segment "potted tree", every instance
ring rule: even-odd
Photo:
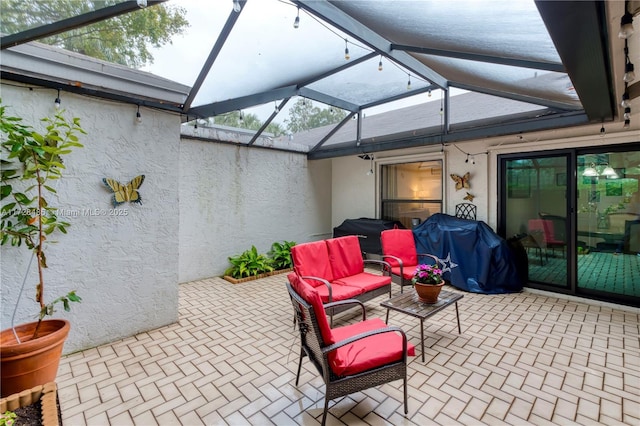
[[[57,208],[44,196],[57,193],[50,182],[60,178],[65,167],[62,158],[77,147],[82,147],[77,136],[86,132],[80,127],[79,118],[65,119],[63,111],[57,112],[53,118],[42,118],[45,129],[41,134],[31,126],[23,123],[21,118],[7,115],[5,106],[0,104],[1,160],[2,167],[0,192],[1,208],[0,244],[28,248],[36,265],[38,280],[36,285],[35,298],[39,308],[37,321],[10,327],[0,333],[0,368],[2,397],[41,385],[55,380],[63,345],[69,331],[69,322],[61,319],[44,320],[46,316],[53,315],[56,305],[61,304],[67,312],[71,302],[80,302],[80,297],[73,291],[46,304],[44,270],[48,266],[44,247],[57,232],[66,233],[69,224],[59,217]],[[31,366],[25,369],[23,362]]]

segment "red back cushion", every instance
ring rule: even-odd
[[[329,258],[327,246],[324,240],[300,244],[298,244],[292,247],[291,252],[295,269],[300,276],[313,276],[322,278],[330,282],[334,280],[333,274]],[[323,285],[320,281],[313,280],[309,283],[313,286]]]
[[[405,266],[412,266],[418,264],[418,259],[413,232],[408,229],[390,229],[381,231],[381,240],[382,250],[384,255],[391,255],[400,258]],[[388,262],[393,266],[398,266],[398,262],[389,258],[383,259]]]
[[[314,311],[318,324],[321,333],[321,337],[325,345],[329,345],[335,343],[320,296],[315,288],[305,280],[299,277],[296,273],[293,272],[288,274],[288,279],[295,291],[306,301],[311,305]]]
[[[331,266],[335,280],[345,277],[356,275],[364,271],[364,263],[358,236],[352,235],[325,240],[328,249]]]

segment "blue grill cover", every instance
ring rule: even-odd
[[[522,290],[523,284],[519,275],[515,257],[508,246],[507,241],[497,235],[485,222],[457,218],[446,214],[434,214],[420,225],[413,229],[414,236],[418,253],[431,253],[438,257],[444,264],[444,279],[450,282],[454,287],[474,293],[495,294],[518,292]]]

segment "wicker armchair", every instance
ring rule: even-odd
[[[428,262],[434,265],[442,266],[440,261],[435,255],[424,253],[417,253],[413,231],[406,229],[389,229],[381,232],[381,242],[383,254],[383,260],[387,262],[391,265],[391,272],[393,281],[401,286],[401,294],[405,285],[412,285],[411,280],[418,264]]]
[[[300,336],[301,348],[296,378],[296,386],[298,385],[303,358],[307,356],[324,380],[326,387],[322,425],[325,425],[329,401],[356,392],[397,380],[403,380],[404,402],[404,414],[408,413],[407,392],[407,356],[415,356],[415,349],[407,340],[405,333],[399,328],[387,326],[381,319],[366,320],[366,313],[362,302],[355,300],[344,300],[323,305],[317,291],[302,279],[298,279],[294,278],[294,283],[287,283],[287,287],[297,319]],[[330,329],[324,309],[332,306],[348,305],[360,305],[364,319],[358,323]]]

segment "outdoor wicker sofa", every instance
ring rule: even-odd
[[[315,287],[324,303],[339,301],[349,299],[354,299],[364,302],[381,295],[391,296],[391,267],[387,262],[374,259],[363,259],[358,237],[354,235],[346,236],[295,245],[291,250],[294,267],[294,272]],[[335,314],[351,308],[353,306],[337,306],[328,311],[332,319]],[[375,274],[371,269],[365,272],[365,266],[377,269]]]

